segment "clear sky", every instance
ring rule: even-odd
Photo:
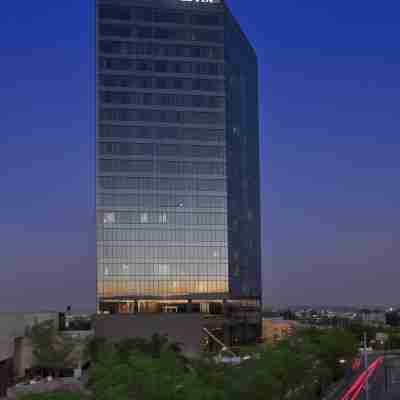
[[[367,0],[292,0],[270,1],[230,0],[231,7],[257,50],[260,65],[261,129],[264,299],[266,304],[346,304],[399,303],[400,173],[400,3],[396,0],[375,1]],[[1,180],[0,207],[2,214],[0,229],[0,310],[62,309],[69,303],[75,308],[95,307],[94,145],[95,131],[94,108],[94,0],[72,1],[3,1],[0,14],[0,172]]]

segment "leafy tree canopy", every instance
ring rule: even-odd
[[[56,372],[64,368],[68,368],[71,362],[70,357],[76,345],[76,342],[58,333],[53,321],[50,320],[35,324],[32,328],[30,333],[33,347],[34,366],[41,368],[45,368],[52,369]]]
[[[324,331],[313,329],[301,332],[298,336],[291,338],[275,347],[266,347],[259,351],[258,356],[238,366],[218,365],[209,360],[187,360],[179,354],[179,346],[170,343],[165,336],[156,335],[150,340],[135,338],[113,343],[101,340],[91,343],[96,349],[93,366],[90,373],[89,386],[94,393],[96,400],[172,400],[237,400],[245,398],[279,400],[289,398],[295,400],[316,400],[321,398],[321,394],[333,380],[340,378],[344,374],[343,366],[338,362],[340,358],[351,359],[357,354],[358,342],[354,336],[341,330]]]

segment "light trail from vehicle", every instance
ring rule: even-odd
[[[384,357],[379,357],[360,375],[353,384],[347,391],[343,397],[339,400],[356,400],[365,386],[367,381],[375,372],[379,368],[383,361]]]

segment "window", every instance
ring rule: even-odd
[[[98,205],[102,207],[134,207],[143,209],[154,208],[169,208],[175,210],[181,207],[180,204],[184,204],[182,208],[201,208],[209,210],[221,209],[221,211],[225,211],[227,204],[226,196],[217,195],[197,196],[192,194],[186,195],[170,193],[166,194],[159,194],[158,196],[142,194],[144,195],[125,193],[100,193],[97,199]]]
[[[152,78],[138,78],[136,82],[136,87],[143,88],[151,88],[152,86],[152,82],[153,82]]]
[[[224,39],[224,35],[223,31],[219,31],[199,30],[195,30],[191,32],[191,40],[194,41],[207,42],[222,43]]]
[[[100,43],[100,51],[105,53],[114,54],[150,55],[168,57],[179,57],[202,58],[221,60],[223,59],[223,48],[217,47],[171,45],[165,44],[139,43],[135,43],[120,41],[102,40]],[[152,31],[142,28],[135,30],[135,36],[143,38],[150,37]]]
[[[130,15],[130,8],[128,7],[106,6],[104,6],[99,9],[99,15],[101,19],[106,19],[125,20],[129,20],[131,16]]]
[[[151,8],[135,7],[131,10],[131,11],[133,18],[137,20],[144,21],[152,21],[153,17],[153,13]]]
[[[104,36],[128,37],[132,35],[131,34],[132,28],[128,25],[119,25],[105,24],[101,24],[99,30],[100,28],[100,34]]]
[[[140,223],[143,223],[144,224],[149,222],[148,213],[141,213],[140,216]]]
[[[154,37],[157,39],[168,39],[169,37],[170,31],[168,29],[156,28],[154,32]]]
[[[209,91],[220,92],[224,90],[224,80],[197,79],[161,78],[142,77],[103,75],[101,75],[99,79],[100,85],[108,87],[152,88],[163,89],[188,90]],[[128,70],[133,68],[136,66],[128,59],[120,61],[113,59],[100,58],[100,68],[105,69]],[[145,71],[148,69],[152,70],[152,63],[146,62],[148,63],[143,62],[138,66]]]
[[[154,21],[160,23],[172,23],[181,24],[185,22],[185,18],[184,14],[180,13],[168,12],[157,11],[154,16]]]
[[[217,108],[222,108],[225,102],[225,97],[219,97],[199,95],[195,96],[189,95],[167,94],[135,93],[102,91],[100,95],[102,103],[117,104],[148,105],[152,105],[188,107]],[[166,84],[161,79],[159,83],[161,85]]]
[[[166,61],[156,61],[155,64],[155,72],[162,73],[163,73],[167,72],[168,64]]]
[[[99,62],[101,70],[102,69],[123,70],[129,70],[132,66],[132,64],[131,60],[127,59],[114,59],[110,58],[100,57]]]
[[[111,212],[112,213],[104,213],[104,224],[114,224],[116,221],[115,217],[115,213]]]
[[[159,223],[162,224],[166,224],[167,222],[167,214],[165,213],[163,213],[159,215]]]
[[[152,95],[147,93],[143,95],[143,104],[146,105],[152,105],[153,103],[152,99]]]
[[[152,71],[153,67],[153,63],[149,61],[139,60],[137,61],[136,62],[136,70],[139,71]]]
[[[129,272],[129,265],[127,264],[122,264],[122,271],[124,274],[128,274]]]
[[[152,38],[152,36],[153,32],[151,27],[136,27],[134,31],[134,35],[138,38],[144,39],[145,38]]]
[[[190,20],[191,24],[196,25],[221,25],[223,22],[223,17],[222,15],[202,14],[196,14],[191,16]]]
[[[152,138],[152,131],[149,127],[122,126],[102,125],[99,129],[99,136],[103,138],[113,138],[111,137],[120,138]]]
[[[173,88],[177,90],[179,90],[183,88],[183,81],[180,79],[173,79]]]
[[[153,155],[153,144],[149,143],[117,143],[100,143],[100,154],[109,154],[130,155]]]
[[[167,87],[167,80],[163,78],[157,78],[156,81],[156,87],[159,89],[166,89]]]
[[[167,264],[155,264],[155,273],[157,274],[164,275],[168,275],[170,268],[171,267]]]

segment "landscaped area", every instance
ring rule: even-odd
[[[86,345],[86,357],[92,361],[87,378],[87,393],[83,394],[81,390],[76,393],[62,393],[40,394],[19,397],[18,400],[82,400],[90,398],[100,400],[241,400],[246,397],[256,400],[273,400],[287,398],[294,400],[318,400],[331,384],[341,379],[357,354],[359,344],[357,338],[344,330],[334,329],[328,330],[306,329],[274,346],[260,345],[247,351],[251,356],[239,365],[227,365],[215,362],[214,358],[208,355],[195,359],[187,359],[180,351],[179,345],[168,341],[167,337],[155,334],[150,340],[139,338],[125,339],[121,341],[111,341],[99,338],[92,338]],[[54,341],[53,334],[45,323],[34,332],[35,352],[41,363],[40,368],[52,368],[56,374],[62,367],[62,360],[68,359],[66,351],[60,346],[60,342],[57,338],[54,352],[49,351],[49,344]]]
[[[241,400],[245,398],[269,400],[288,398],[295,400],[316,400],[321,398],[321,394],[334,382],[342,378],[348,365],[357,354],[358,341],[350,334],[341,330],[322,331],[314,330],[307,330],[294,337],[273,347],[262,346],[254,352],[252,358],[236,366],[218,364],[209,358],[194,360],[186,360],[180,353],[177,346],[169,343],[166,338],[156,335],[149,341],[142,339],[127,339],[118,343],[112,343],[97,339],[92,342],[89,349],[94,362],[89,374],[88,386],[96,400],[187,400]]]

